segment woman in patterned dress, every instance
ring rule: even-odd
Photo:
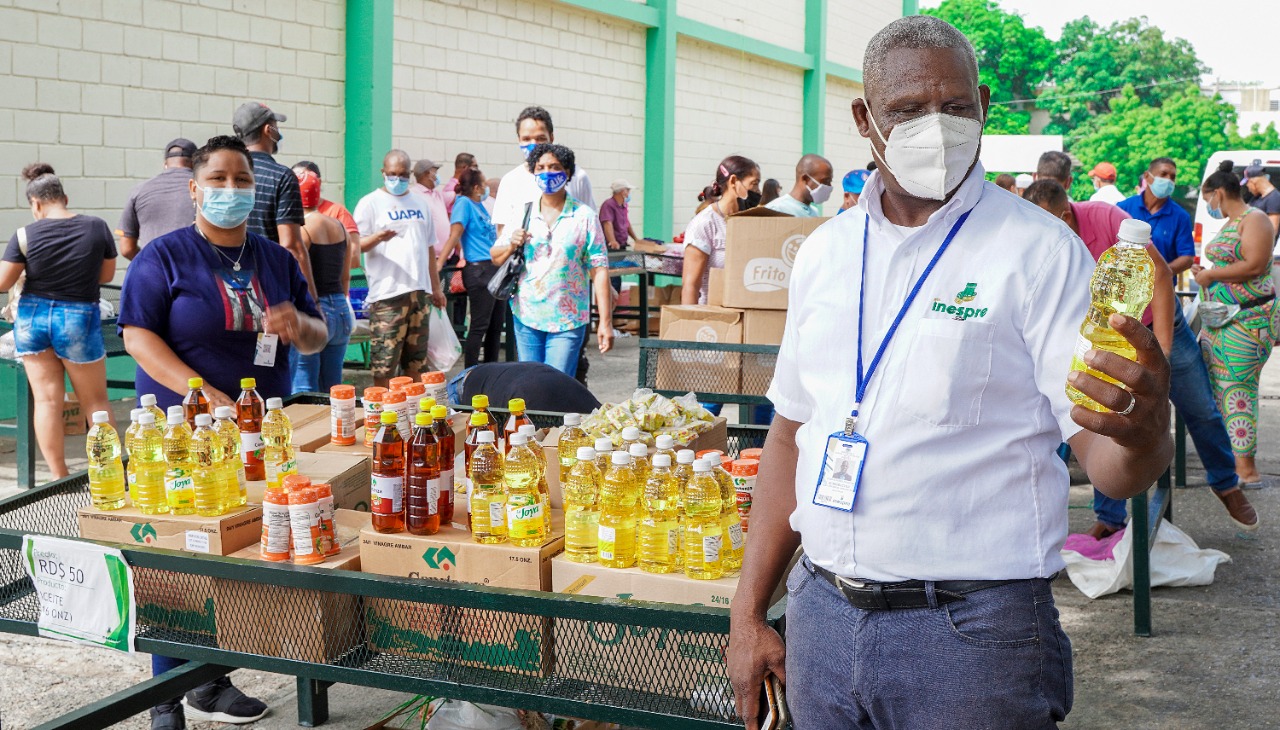
[[[1211,268],[1192,267],[1192,273],[1203,290],[1205,300],[1239,307],[1239,312],[1221,327],[1204,327],[1201,333],[1201,345],[1233,448],[1237,473],[1243,488],[1261,488],[1265,483],[1256,466],[1259,377],[1277,337],[1279,311],[1275,306],[1275,285],[1272,272],[1273,249],[1276,233],[1267,215],[1248,206],[1241,197],[1241,186],[1228,160],[1203,183],[1202,194],[1211,216],[1227,221],[1215,238],[1203,247],[1203,257],[1213,264]]]

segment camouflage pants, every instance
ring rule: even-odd
[[[427,369],[429,295],[422,291],[416,291],[368,304],[367,308],[371,334],[370,344],[372,375],[377,378],[388,378],[403,374],[416,377]]]

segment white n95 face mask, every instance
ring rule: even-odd
[[[880,162],[885,165],[908,194],[923,199],[944,200],[949,192],[959,186],[976,158],[984,123],[972,119],[940,113],[927,114],[895,126],[886,141],[868,107],[868,116],[875,134],[885,146],[885,153]]]

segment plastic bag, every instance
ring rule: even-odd
[[[429,312],[428,347],[427,352],[428,358],[434,369],[443,372],[448,372],[458,360],[462,353],[462,348],[453,328],[452,322],[447,312],[443,309],[432,306]]]
[[[1230,556],[1221,551],[1199,548],[1192,538],[1168,521],[1162,520],[1150,557],[1150,579],[1152,587],[1163,586],[1196,586],[1212,584],[1216,567],[1231,560]],[[1067,573],[1073,584],[1091,599],[1133,587],[1133,558],[1131,529],[1125,528],[1122,537],[1111,547],[1112,559],[1092,559],[1075,550],[1063,548],[1061,554],[1067,565]],[[1068,540],[1069,547],[1077,537],[1091,538],[1073,535]]]
[[[435,711],[427,725],[428,730],[522,730],[523,726],[516,710],[496,706],[476,704],[454,700],[445,700]]]

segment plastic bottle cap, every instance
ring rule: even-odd
[[[754,459],[740,459],[732,462],[731,474],[735,476],[752,476],[758,474],[759,462]]]
[[[381,413],[380,419],[380,423],[385,424],[396,424],[398,420],[397,414],[391,411],[385,411]]]
[[[283,403],[281,398],[277,397],[273,397],[266,400],[266,406],[268,410],[277,410],[283,408]]]
[[[141,408],[135,408],[130,410],[130,418],[132,422],[137,422],[141,414],[146,411]]]
[[[182,405],[173,405],[168,408],[166,413],[169,418],[171,418],[176,415],[185,420],[185,412]]]
[[[693,469],[695,473],[707,473],[712,472],[713,464],[704,460],[699,460],[694,462]]]
[[[155,418],[154,413],[147,411],[140,415],[139,420],[140,425],[155,425]]]
[[[611,451],[613,447],[612,442],[609,438],[601,438],[596,439],[594,447],[597,453],[603,453]]]
[[[256,378],[242,378],[240,383],[242,390],[251,390],[256,388]]]
[[[579,426],[581,423],[581,415],[576,413],[568,413],[564,415],[563,425],[567,427],[572,426]]]
[[[194,378],[189,378],[188,383],[189,388],[192,389],[202,388],[204,383],[203,379],[199,377],[192,377]]]
[[[577,449],[577,459],[580,461],[594,461],[596,457],[596,453],[595,448],[584,446]]]
[[[634,441],[640,439],[640,430],[635,427],[625,427],[622,432],[622,438],[627,441]]]
[[[488,425],[488,418],[484,413],[474,412],[470,418],[470,424],[473,426],[482,427]]]
[[[426,391],[426,387],[424,384],[416,382],[411,382],[402,386],[401,391],[408,397],[420,397],[424,395]]]
[[[524,424],[519,427],[517,433],[526,435],[532,440],[536,434],[537,428],[534,424]]]
[[[212,423],[212,416],[206,413],[196,415],[195,422],[196,426],[210,426]]]
[[[383,404],[392,405],[406,402],[406,394],[401,390],[394,390],[386,393],[382,400]]]
[[[107,423],[110,419],[110,414],[106,411],[97,411],[92,414],[92,422],[95,424]]]
[[[289,474],[282,479],[281,484],[284,488],[291,491],[297,489],[311,486],[311,478],[305,475],[293,474]]]
[[[387,392],[388,392],[386,388],[378,386],[372,386],[367,388],[363,391],[363,395],[366,401],[380,402]]]
[[[513,446],[520,446],[527,445],[529,440],[528,435],[521,433],[514,433],[509,438],[509,443]]]
[[[331,398],[342,400],[354,399],[355,395],[355,390],[354,386],[343,384],[331,386],[330,393]]]
[[[1131,218],[1121,221],[1118,232],[1118,238],[1125,241],[1144,245],[1150,242],[1151,238],[1151,228],[1150,224],[1140,220]]]
[[[512,412],[522,412],[527,408],[524,400],[520,398],[515,398],[508,401],[508,410]]]
[[[474,409],[489,408],[489,400],[487,395],[475,395],[472,399],[471,404]]]
[[[675,444],[673,436],[668,435],[659,435],[656,439],[655,445],[660,450],[669,450],[673,448]]]
[[[631,458],[628,453],[621,451],[613,451],[611,458],[611,463],[616,466],[625,466],[631,464]]]
[[[313,503],[317,501],[318,497],[314,489],[308,486],[304,487],[296,487],[289,490],[289,503],[292,505],[303,505]]]
[[[175,414],[171,412],[167,416],[167,425],[172,426],[185,423],[185,416],[181,413]]]
[[[441,384],[445,382],[445,373],[438,371],[430,371],[432,372],[423,373],[421,377],[422,382],[429,385],[434,384]]]
[[[421,412],[415,415],[415,425],[422,427],[426,427],[432,425],[433,421],[432,415],[428,413],[423,413]]]
[[[653,459],[653,466],[657,468],[669,468],[671,465],[671,458],[669,454],[656,454]]]
[[[630,455],[636,457],[644,457],[648,456],[648,447],[642,443],[634,443],[630,445],[628,450]]]
[[[697,452],[696,456],[699,458],[705,458],[713,455],[718,458],[723,456],[724,452],[719,450],[710,449]]]
[[[139,400],[141,406],[146,407],[156,406],[157,401],[155,394],[143,394]]]
[[[436,399],[429,397],[424,397],[419,402],[419,407],[422,412],[431,412],[436,405]]]
[[[495,437],[492,431],[485,430],[478,433],[477,438],[478,443],[483,444],[491,444],[495,443]]]
[[[434,419],[441,420],[445,419],[448,415],[446,406],[442,405],[437,405],[432,407],[431,412]]]
[[[677,452],[677,464],[694,464],[696,458],[695,453],[691,450],[685,449]]]
[[[220,406],[215,409],[214,414],[215,418],[220,419],[227,419],[232,417],[232,409],[227,406]]]

